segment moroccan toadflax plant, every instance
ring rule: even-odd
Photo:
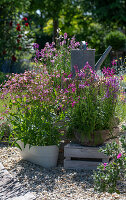
[[[48,145],[59,144],[60,138],[60,133],[56,125],[57,121],[63,118],[63,114],[62,110],[57,116],[58,109],[60,108],[62,99],[59,102],[59,95],[63,96],[61,87],[56,83],[55,79],[59,77],[58,72],[57,74],[49,75],[45,68],[43,72],[27,71],[22,74],[12,74],[12,76],[8,77],[8,81],[2,86],[1,93],[1,98],[3,99],[8,98],[9,102],[8,108],[6,106],[6,111],[3,113],[11,124],[13,130],[9,138],[15,137],[14,143],[18,140],[23,140],[24,144],[37,145],[37,146],[42,145]]]
[[[112,75],[113,76],[105,76],[99,77],[95,71],[90,67],[88,63],[87,63],[82,70],[75,69],[76,73],[76,77],[74,79],[70,78],[68,79],[64,78],[64,93],[67,97],[67,107],[69,107],[69,112],[68,113],[70,120],[68,131],[70,138],[76,129],[81,135],[82,139],[83,139],[85,135],[90,138],[94,131],[98,130],[102,130],[111,129],[113,126],[115,114],[115,108],[117,103],[117,99],[119,90],[119,79],[116,77]]]

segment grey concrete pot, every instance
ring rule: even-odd
[[[24,147],[24,143],[20,141],[16,142],[18,143],[22,150],[19,149],[21,155],[23,159],[31,162],[46,168],[56,167],[57,165],[58,156],[59,152],[59,148],[55,145],[47,146],[33,146],[29,148],[29,144],[26,144],[25,149]]]

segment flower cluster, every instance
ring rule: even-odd
[[[21,25],[19,24],[17,24],[16,30],[19,31],[21,31]],[[22,20],[24,21],[28,21],[26,20],[29,20],[25,17],[24,16]],[[26,22],[25,25],[27,27],[30,25],[28,24],[30,23]]]
[[[19,51],[23,50],[24,51],[26,49],[27,45],[27,38],[26,27],[30,26],[29,25],[27,17],[23,17],[21,21],[20,19],[20,22],[16,23],[16,21],[12,20],[9,22],[9,26],[7,26],[5,27],[8,35],[9,40],[5,42],[7,43],[6,44],[4,43],[5,44],[3,49],[2,50],[2,55],[5,57],[11,56],[11,60],[14,62],[16,62],[17,58],[18,54],[19,56]]]
[[[117,103],[117,99],[119,88],[119,79],[114,75],[114,71],[109,68],[103,68],[103,76],[99,76],[87,62],[80,71],[76,65],[75,68],[75,76],[73,79],[73,74],[71,73],[70,60],[70,53],[71,49],[78,48],[80,44],[76,42],[74,37],[70,40],[67,35],[67,33],[64,33],[64,36],[57,41],[57,48],[54,42],[50,44],[46,43],[44,49],[39,50],[39,45],[35,43],[33,45],[36,52],[36,61],[40,64],[38,70],[36,69],[32,71],[26,71],[22,74],[12,74],[4,84],[1,89],[1,98],[11,98],[10,102],[9,107],[6,111],[6,114],[9,113],[13,115],[9,109],[15,105],[18,110],[18,114],[14,114],[16,121],[16,116],[20,114],[19,118],[22,118],[18,121],[32,119],[33,112],[37,120],[38,118],[38,123],[43,121],[43,124],[49,124],[45,127],[52,132],[52,128],[58,117],[66,115],[69,118],[70,122],[68,125],[68,133],[69,129],[73,135],[75,130],[78,130],[83,140],[85,135],[91,138],[95,131],[109,129],[113,128],[113,121],[115,114],[115,108]],[[33,123],[29,129],[30,130],[34,129],[35,133],[38,130],[40,134],[42,129],[37,130],[37,126]],[[19,39],[23,38],[21,32],[18,36],[18,43],[20,43]],[[23,21],[25,22],[28,20],[23,17]],[[13,60],[17,59],[13,54]],[[35,123],[37,123],[35,119]]]
[[[102,70],[103,73],[105,77],[112,77],[115,73],[115,69],[108,67],[106,68],[105,66]]]
[[[53,69],[63,71],[66,73],[70,72],[71,69],[70,64],[70,50],[73,49],[78,48],[80,45],[80,43],[75,41],[75,37],[71,38],[73,39],[68,38],[68,37],[67,33],[64,33],[64,36],[59,36],[61,37],[57,38],[57,49],[55,44],[53,41],[50,45],[48,42],[46,43],[44,48],[40,50],[38,49],[39,47],[39,45],[35,44],[33,46],[36,51],[35,62],[41,64],[41,69],[42,67],[42,66],[46,66],[49,72],[51,73]]]
[[[21,27],[20,24],[17,24],[16,30],[19,31],[21,31]]]

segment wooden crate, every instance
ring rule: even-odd
[[[100,147],[87,147],[77,144],[72,144],[70,143],[65,146],[64,147],[64,158],[65,156],[64,163],[64,168],[69,169],[96,169],[99,164],[103,162],[109,162],[109,157],[102,153],[103,152],[98,152],[99,148]]]

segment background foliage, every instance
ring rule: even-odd
[[[90,48],[96,48],[96,61],[104,51],[106,47],[109,43],[106,37],[110,37],[109,33],[118,31],[120,34],[116,34],[116,41],[120,40],[122,34],[125,34],[125,26],[126,22],[125,9],[125,0],[121,1],[119,0],[115,1],[113,0],[105,2],[97,0],[96,1],[90,0],[91,1],[81,0],[51,0],[53,1],[47,0],[22,0],[18,1],[14,0],[1,0],[0,3],[0,61],[1,71],[5,71],[4,68],[8,68],[9,64],[12,66],[8,70],[8,72],[13,72],[13,66],[18,67],[14,62],[18,61],[24,58],[28,59],[32,57],[32,55],[28,53],[26,55],[26,51],[31,50],[31,47],[25,48],[28,44],[32,46],[32,40],[39,44],[40,49],[44,47],[46,42],[56,41],[57,36],[57,29],[60,28],[61,30],[61,34],[67,32],[70,38],[74,34],[78,42],[84,40],[88,42]],[[28,32],[27,35],[27,39],[23,40],[22,46],[23,46],[22,50],[19,49],[19,44],[17,49],[16,33],[14,27],[20,22],[23,17],[27,17],[29,25],[27,28]],[[115,40],[112,40],[113,50],[119,50],[117,45],[115,49]],[[125,41],[122,47],[122,52],[126,48]],[[12,56],[15,56],[17,60],[12,59]],[[125,40],[125,36],[123,35],[123,41]],[[11,27],[11,23],[13,24],[13,28]],[[3,62],[5,66],[1,66]],[[10,63],[9,59],[13,60]]]

